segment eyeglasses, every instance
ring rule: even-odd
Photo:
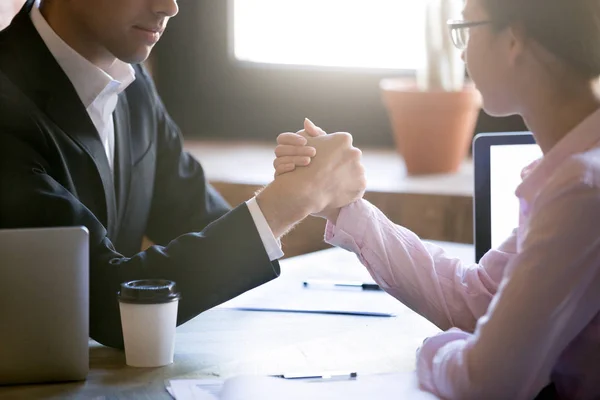
[[[493,22],[489,20],[479,21],[470,21],[452,20],[447,22],[454,45],[461,51],[466,49],[469,41],[470,32],[470,28],[485,25]]]

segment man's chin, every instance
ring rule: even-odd
[[[138,64],[142,63],[147,60],[150,55],[151,51],[153,47],[151,46],[144,46],[143,48],[139,48],[134,51],[127,52],[123,52],[122,54],[117,55],[117,58],[126,63],[133,64]]]

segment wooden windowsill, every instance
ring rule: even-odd
[[[393,149],[362,149],[368,183],[365,198],[383,211],[389,219],[412,230],[419,236],[427,239],[463,243],[473,243],[473,162],[467,159],[457,173],[425,176],[407,176],[401,157]],[[224,197],[230,204],[236,205],[251,198],[257,190],[271,182],[273,178],[274,143],[264,143],[199,141],[185,141],[185,149],[202,163],[208,180]],[[283,239],[283,246],[286,257],[294,256],[330,247],[323,242],[324,220],[317,218],[308,218]]]
[[[466,160],[457,173],[423,176],[407,176],[405,167],[401,158],[395,150],[387,149],[362,149],[368,184],[368,191],[377,192],[424,194],[472,197],[474,191],[473,164],[471,159]],[[252,185],[267,185],[273,178],[274,143],[225,142],[205,141],[186,141],[185,146],[187,151],[200,160],[210,181],[238,183]]]

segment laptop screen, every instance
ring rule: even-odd
[[[514,192],[522,180],[520,175],[523,169],[532,162],[543,155],[530,132],[506,132],[504,133],[484,133],[476,135],[473,145],[474,173],[474,230],[475,258],[477,262],[492,248],[499,246],[511,233],[518,226],[519,214],[519,203]]]
[[[496,248],[505,240],[518,225],[519,213],[519,203],[515,193],[516,188],[521,182],[521,171],[529,164],[542,156],[541,148],[534,144],[515,144],[511,145],[490,145],[490,194],[491,240],[491,248]]]

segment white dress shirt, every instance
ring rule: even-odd
[[[104,147],[110,168],[114,171],[114,125],[113,116],[118,100],[118,95],[128,87],[135,79],[135,72],[131,65],[118,60],[105,71],[96,66],[78,53],[68,45],[53,31],[40,12],[38,0],[32,10],[30,15],[33,24],[48,48],[73,85],[98,133]]]
[[[117,60],[106,70],[101,69],[79,54],[61,39],[53,30],[44,18],[39,9],[40,0],[37,0],[31,11],[30,17],[34,26],[49,50],[73,85],[101,139],[110,168],[114,171],[115,133],[113,115],[118,102],[118,95],[126,89],[135,79],[135,71],[130,64]],[[281,258],[283,254],[279,241],[275,238],[254,197],[246,203],[271,261]]]
[[[281,244],[274,236],[271,229],[266,220],[257,202],[255,197],[246,202],[262,241],[266,251],[271,261],[281,258],[284,254],[281,248]]]

